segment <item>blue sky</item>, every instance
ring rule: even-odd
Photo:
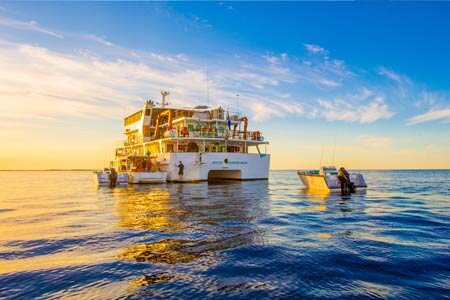
[[[450,17],[450,3],[374,3],[216,2],[32,3],[1,2],[0,7],[0,121],[4,129],[0,134],[11,142],[0,146],[0,169],[23,164],[37,167],[98,167],[111,153],[113,141],[121,138],[121,118],[141,106],[144,99],[159,99],[160,89],[170,89],[173,104],[191,106],[207,102],[236,110],[235,94],[240,93],[240,109],[250,117],[251,127],[261,129],[271,144],[273,168],[296,168],[317,166],[322,150],[327,156],[336,140],[336,162],[356,168],[450,168]],[[21,158],[31,144],[37,156],[34,160]],[[69,163],[65,158],[69,153],[74,160]]]

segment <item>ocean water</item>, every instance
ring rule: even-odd
[[[450,171],[362,171],[369,186],[367,192],[344,199],[338,196],[306,192],[294,171],[271,171],[269,181],[227,182],[183,184],[143,185],[112,189],[94,187],[91,172],[0,172],[0,299],[98,299],[241,298],[270,299],[287,298],[442,299],[450,296]]]

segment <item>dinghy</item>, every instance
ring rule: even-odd
[[[335,192],[340,191],[341,187],[340,181],[338,177],[338,173],[337,169],[333,166],[325,166],[317,170],[299,170],[297,173],[299,177],[302,182],[308,189],[317,190],[322,190],[326,191]],[[353,182],[356,190],[357,191],[365,190],[368,187],[362,174],[358,173],[349,173],[350,181]]]

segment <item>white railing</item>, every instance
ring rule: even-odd
[[[189,131],[188,135],[178,131],[177,137],[180,138],[224,138],[228,137],[228,139],[235,140],[261,141],[265,140],[264,139],[260,131],[247,131],[245,138],[244,139],[244,134],[242,131],[238,132],[233,136],[233,131],[229,131],[217,132],[209,130],[193,130],[195,131]]]

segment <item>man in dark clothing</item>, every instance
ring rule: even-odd
[[[184,175],[184,165],[181,160],[180,162],[179,160],[179,163],[180,164],[176,165],[179,169],[178,176],[179,174],[179,179],[182,180]]]
[[[346,171],[342,166],[339,170],[338,174],[338,178],[341,184],[341,195],[344,196],[348,196],[349,194],[348,188],[349,180],[347,176],[346,175]]]
[[[342,168],[344,174],[347,179],[347,184],[348,192],[351,193],[355,193],[355,187],[354,183],[350,180],[350,176],[346,169],[344,168]]]
[[[116,187],[117,179],[117,174],[114,168],[111,168],[111,170],[109,176],[109,187],[112,188]]]

